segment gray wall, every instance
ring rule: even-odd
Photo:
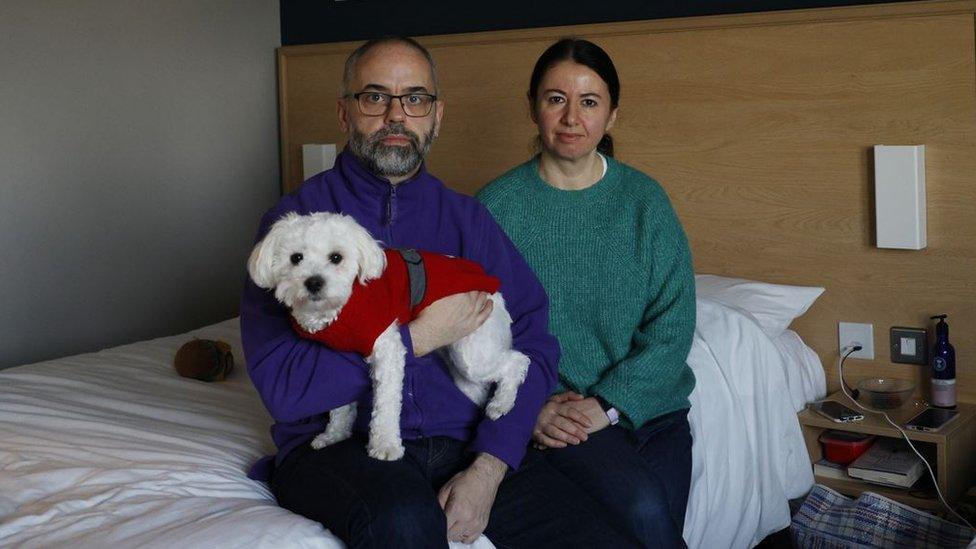
[[[184,331],[236,315],[246,256],[261,213],[273,204],[279,194],[275,50],[280,43],[279,4],[277,0],[102,0],[74,1],[4,0],[0,2],[0,368]]]

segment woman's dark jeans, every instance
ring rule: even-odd
[[[608,427],[589,436],[587,442],[559,449],[548,449],[543,453],[547,461],[608,510],[614,528],[640,541],[646,547],[685,547],[682,533],[691,479],[692,441],[686,409],[670,413],[652,420],[633,432],[618,426]]]

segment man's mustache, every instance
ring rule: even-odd
[[[419,151],[420,141],[419,136],[415,133],[408,130],[401,123],[395,123],[378,130],[368,137],[369,144],[378,144],[382,139],[391,135],[402,135],[408,138],[415,149]]]

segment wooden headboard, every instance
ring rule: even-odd
[[[668,191],[689,235],[697,272],[827,288],[826,293],[794,327],[821,356],[832,388],[836,388],[837,325],[839,321],[874,323],[876,361],[849,361],[850,378],[885,375],[917,379],[925,390],[926,367],[889,363],[888,331],[891,326],[929,326],[928,315],[947,312],[957,353],[960,399],[976,401],[976,171],[976,46],[974,42],[975,1],[937,1],[465,34],[422,38],[437,61],[446,108],[443,129],[428,161],[431,171],[457,190],[471,194],[487,181],[530,156],[535,132],[528,118],[525,94],[531,69],[538,55],[557,38],[571,35],[592,39],[609,51],[621,75],[621,107],[614,135],[618,158],[656,177]],[[335,106],[344,59],[359,43],[282,47],[279,52],[282,175],[285,192],[300,184],[302,143],[340,143]],[[872,145],[926,144],[928,248],[922,251],[880,250],[874,246]]]

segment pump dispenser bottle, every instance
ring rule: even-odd
[[[932,404],[937,407],[946,408],[956,408],[956,383],[955,350],[949,341],[948,326],[945,320],[947,315],[943,314],[930,317],[939,320],[936,326],[936,340],[931,357],[931,388]]]

